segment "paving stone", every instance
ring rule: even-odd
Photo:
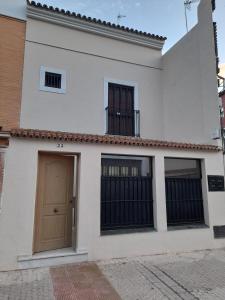
[[[99,262],[98,266],[93,263],[86,263],[48,268],[33,269],[20,271],[0,272],[0,300],[97,300],[181,300],[225,300],[225,249],[219,249],[215,250],[199,251],[174,255],[162,255],[120,259]]]
[[[34,269],[18,271],[0,272],[0,300],[54,300],[53,292],[53,288],[49,271],[46,267],[41,269]]]
[[[141,299],[169,299],[174,300],[178,299],[189,300],[225,300],[225,249],[210,250],[179,254],[180,255],[162,255],[136,258],[132,259],[116,260],[102,262],[98,263],[102,271],[123,299],[128,299],[132,300]]]
[[[52,277],[54,293],[56,300],[64,299],[85,300],[120,300],[120,297],[100,271],[97,265],[93,263],[84,263],[80,264],[63,266],[61,267],[51,268],[50,271]]]

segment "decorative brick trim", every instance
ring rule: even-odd
[[[11,132],[11,136],[17,138],[25,138],[36,139],[51,140],[64,141],[80,143],[106,144],[115,145],[124,145],[146,147],[160,148],[183,149],[203,151],[221,151],[220,147],[213,145],[195,144],[164,141],[145,139],[133,137],[118,136],[106,135],[96,135],[88,134],[72,133],[55,131],[51,131],[30,129],[12,129]]]

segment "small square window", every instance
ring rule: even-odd
[[[66,93],[66,72],[62,70],[51,68],[41,66],[40,71],[40,90],[43,91],[58,93]]]
[[[45,72],[45,86],[47,87],[51,87],[61,89],[61,83],[62,75],[60,74],[49,72]]]

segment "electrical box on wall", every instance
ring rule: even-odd
[[[221,139],[220,138],[221,135],[220,134],[220,129],[214,129],[212,132],[212,136],[211,136],[213,140]]]

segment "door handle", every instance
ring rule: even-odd
[[[76,196],[72,197],[72,199],[68,202],[70,203],[74,203],[76,200]]]
[[[58,209],[55,208],[54,211],[54,213],[58,213]]]

